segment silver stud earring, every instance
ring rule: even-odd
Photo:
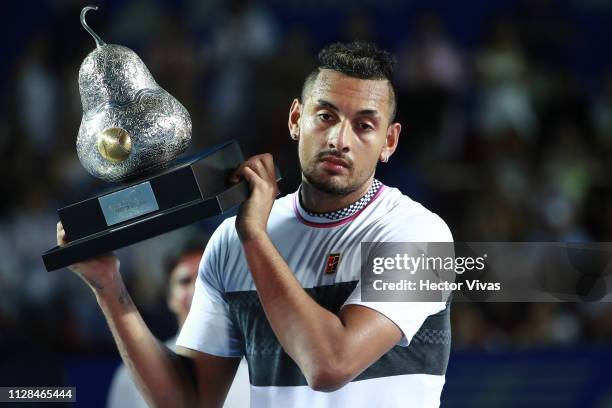
[[[381,162],[385,163],[388,162],[389,157],[387,152],[386,152],[384,153],[383,154],[383,155],[381,159]]]
[[[294,140],[298,140],[299,136],[299,129],[295,130],[297,131],[291,132],[291,134],[290,134],[292,139]]]

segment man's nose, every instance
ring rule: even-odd
[[[340,150],[338,151],[346,152],[350,151],[350,143],[352,128],[350,124],[347,120],[342,120],[344,121],[339,122],[335,128],[330,132],[330,136],[328,142],[328,147],[331,149]]]

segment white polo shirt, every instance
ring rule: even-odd
[[[258,297],[235,226],[235,217],[225,220],[210,239],[202,259],[191,309],[177,341],[177,345],[219,356],[236,357],[246,356],[249,368],[252,407],[412,407],[438,407],[450,351],[450,306],[443,302],[362,302],[360,287],[360,242],[452,242],[452,235],[442,219],[396,189],[382,186],[364,208],[349,216],[334,220],[311,215],[301,207],[297,192],[275,200],[268,224],[268,234],[302,286],[319,304],[336,314],[344,304],[358,304],[375,309],[393,321],[402,330],[403,336],[400,342],[351,382],[335,392],[326,393],[312,390],[294,361],[285,353],[270,327]]]

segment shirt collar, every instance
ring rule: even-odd
[[[379,180],[374,179],[367,191],[362,197],[355,202],[341,209],[330,212],[322,213],[317,213],[305,210],[301,202],[301,186],[295,194],[294,201],[294,207],[297,215],[300,220],[307,224],[325,224],[325,226],[333,226],[345,223],[356,217],[362,211],[382,192],[384,186]]]

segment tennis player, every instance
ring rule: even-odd
[[[295,99],[290,107],[288,125],[291,138],[297,143],[303,180],[297,191],[279,199],[272,156],[268,154],[251,157],[235,171],[231,181],[247,180],[251,196],[242,204],[238,215],[224,221],[211,238],[202,257],[190,312],[178,337],[175,353],[154,338],[133,304],[121,278],[118,258],[108,255],[70,267],[89,283],[106,317],[123,358],[150,405],[164,407],[191,406],[221,407],[242,356],[248,360],[252,407],[438,407],[450,351],[449,305],[444,302],[365,302],[361,300],[360,274],[360,242],[452,242],[452,235],[443,220],[395,188],[383,184],[374,177],[377,165],[388,161],[397,147],[402,126],[394,120],[396,109],[395,92],[391,81],[394,62],[392,55],[368,42],[330,45],[320,52],[318,66],[305,80],[300,97]],[[67,237],[58,223],[58,240],[61,245]]]

